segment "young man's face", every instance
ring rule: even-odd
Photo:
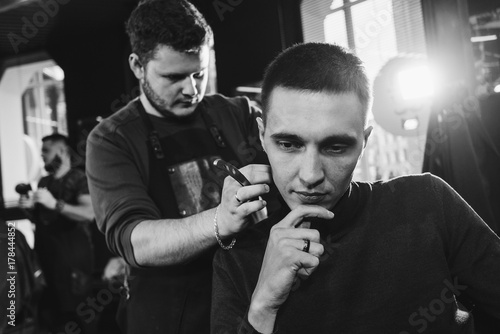
[[[147,64],[142,71],[141,85],[144,93],[153,107],[162,115],[172,115],[180,117],[190,115],[204,96],[208,78],[207,74],[209,62],[209,49],[206,45],[202,47],[199,53],[190,53],[178,52],[167,46],[163,45],[158,47],[154,57]]]
[[[278,87],[273,90],[270,98],[265,129],[261,121],[259,121],[261,140],[270,162],[274,181],[285,201],[292,210],[300,204],[318,205],[331,210],[346,190],[352,178],[353,172],[371,131],[371,127],[365,130],[361,103],[355,93],[339,94],[316,92],[304,92]]]

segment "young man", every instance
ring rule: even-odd
[[[234,245],[234,236],[252,222],[247,215],[265,208],[266,204],[263,200],[247,201],[266,193],[270,188],[263,183],[270,182],[270,171],[268,165],[250,165],[242,169],[249,181],[258,185],[242,187],[230,177],[226,179],[221,194],[221,179],[212,166],[215,159],[219,157],[238,166],[244,166],[257,161],[262,154],[255,120],[257,113],[245,98],[227,98],[220,95],[205,96],[212,31],[196,8],[185,0],[151,0],[142,2],[132,13],[127,26],[133,53],[129,57],[130,67],[140,83],[141,95],[121,110],[99,124],[89,136],[87,152],[87,172],[98,225],[106,235],[108,245],[113,252],[123,257],[132,267],[120,315],[126,333],[208,333],[211,299],[212,258],[218,244],[227,249]]]
[[[295,46],[285,51],[272,62],[266,72],[263,84],[263,115],[259,123],[261,140],[270,162],[273,178],[285,204],[283,211],[244,232],[235,248],[229,253],[218,252],[214,260],[214,282],[212,316],[212,333],[420,333],[474,333],[472,315],[460,307],[457,298],[500,320],[500,240],[462,198],[442,180],[429,174],[401,177],[390,181],[368,182],[352,182],[352,175],[367,143],[371,130],[366,121],[370,103],[370,86],[361,62],[356,56],[335,45],[310,43]]]
[[[43,293],[40,304],[40,321],[43,329],[55,333],[64,332],[67,324],[74,321],[83,332],[87,332],[89,326],[76,311],[78,305],[86,300],[90,294],[92,286],[93,254],[90,236],[90,224],[94,218],[94,214],[84,171],[72,168],[70,150],[67,138],[59,133],[42,138],[42,157],[46,170],[49,174],[39,181],[37,189],[27,197],[21,197],[20,206],[27,209],[31,209],[33,219],[36,225],[35,236],[35,250],[47,283],[47,288]]]

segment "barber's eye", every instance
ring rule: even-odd
[[[167,76],[166,77],[166,78],[173,82],[177,82],[182,80],[186,77],[185,76],[179,75],[169,75]]]

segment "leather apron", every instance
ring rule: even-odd
[[[148,130],[149,168],[149,194],[161,212],[161,218],[183,218],[214,207],[219,204],[223,180],[223,176],[213,166],[212,161],[219,157],[227,161],[240,161],[234,151],[226,141],[222,132],[214,123],[206,110],[200,104],[193,116],[202,117],[206,129],[194,128],[161,137],[156,131],[140,100],[136,100],[137,107]],[[214,247],[189,263],[163,267],[141,268],[132,268],[128,279],[129,295],[125,297],[126,311],[126,333],[192,333],[201,334],[210,332],[210,316],[212,277],[212,258],[218,248]]]

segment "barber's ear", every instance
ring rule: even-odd
[[[133,53],[129,55],[129,65],[136,78],[140,80],[143,79],[144,75],[144,67],[140,60],[138,55],[134,53]]]
[[[258,125],[259,131],[259,138],[262,146],[264,150],[265,151],[266,151],[264,143],[264,133],[265,129],[263,121],[261,117],[257,117],[256,120]]]

